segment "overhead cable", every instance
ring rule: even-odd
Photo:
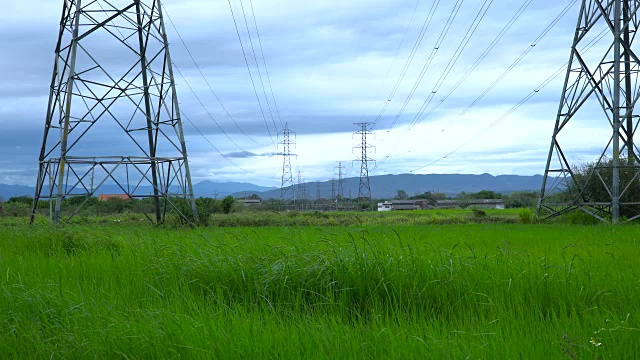
[[[435,57],[443,43],[453,23],[459,12],[464,0],[457,0],[434,46],[428,59],[425,63],[411,90],[407,96],[403,104],[390,125],[389,130],[393,128],[400,118],[414,95],[431,65]]]
[[[249,64],[247,56],[238,26],[231,2],[231,0],[228,0],[228,2],[231,13],[234,23],[238,39],[240,43],[244,58],[247,70],[249,74],[250,78],[257,101],[266,127],[272,143],[274,147],[277,147],[272,134],[265,115],[257,90]]]
[[[244,22],[246,27],[251,49],[259,78],[263,92],[267,105],[268,110],[274,127],[276,134],[278,133],[278,128],[275,122],[269,99],[267,95],[262,73],[260,69],[260,65],[258,61],[254,45],[253,40],[247,19],[246,13],[244,9],[243,1],[239,0],[244,19]],[[256,30],[257,28],[257,22],[256,24]]]
[[[164,5],[163,6],[164,12],[177,35],[190,58],[211,92],[226,114],[232,121],[241,133],[247,137],[251,141],[259,145],[263,145],[257,141],[250,136],[242,129],[238,123],[230,113],[217,94],[213,89],[207,78],[196,61],[193,55],[169,14],[168,13]]]

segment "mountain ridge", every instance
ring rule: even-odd
[[[398,190],[403,190],[410,196],[427,192],[440,192],[453,196],[461,192],[477,192],[483,190],[489,190],[504,193],[509,193],[517,191],[540,191],[543,175],[526,176],[522,175],[495,175],[485,174],[404,174],[370,176],[370,181],[373,198],[391,198],[396,195]],[[194,184],[194,194],[198,197],[223,197],[229,195],[237,197],[245,197],[255,193],[264,199],[280,197],[280,188],[262,186],[244,182],[218,182],[206,180]],[[0,194],[5,200],[17,196],[33,196],[35,189],[29,186],[0,184]],[[308,198],[315,199],[319,193],[322,198],[331,198],[332,190],[332,181],[306,183]],[[343,179],[343,196],[356,198],[358,194],[359,178],[353,177]],[[96,194],[115,193],[120,193],[119,188],[113,185],[104,185]],[[293,186],[294,195],[298,192],[297,184]],[[141,194],[147,190],[151,194],[151,189],[142,188]],[[338,185],[336,180],[335,187],[337,192]]]
[[[543,175],[533,175],[529,176],[521,175],[495,175],[485,174],[395,174],[371,176],[370,182],[372,197],[380,199],[395,197],[398,190],[403,190],[410,196],[422,194],[428,191],[444,193],[449,196],[454,196],[462,192],[478,192],[482,190],[488,190],[507,194],[518,191],[540,191]],[[319,193],[321,198],[328,198],[332,196],[332,181],[325,181],[321,182],[310,182],[306,183],[308,198],[315,199]],[[354,198],[358,196],[359,178],[354,177],[343,179],[343,196],[347,198]],[[266,192],[255,193],[264,199],[280,198],[280,188]],[[294,185],[293,193],[298,194],[298,186]],[[337,190],[337,180],[334,185]],[[235,197],[241,194],[234,194]]]

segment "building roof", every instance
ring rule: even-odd
[[[119,198],[125,200],[130,200],[131,198],[129,195],[125,194],[102,194],[98,195],[98,200],[101,201],[106,201],[112,198]]]
[[[464,203],[467,204],[502,204],[505,202],[501,199],[462,199],[458,200],[437,200],[437,204],[441,205],[454,204]]]
[[[260,199],[237,199],[236,201],[246,204],[261,204],[262,202],[262,200]]]

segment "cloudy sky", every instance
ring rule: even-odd
[[[183,121],[194,181],[246,181],[269,186],[280,185],[283,158],[276,156],[283,122],[296,133],[293,166],[307,181],[330,180],[339,161],[346,165],[349,177],[359,174],[356,128],[355,122],[374,122],[370,157],[378,161],[370,167],[372,175],[407,173],[478,173],[531,175],[543,172],[565,72],[559,71],[568,58],[579,5],[573,0],[490,1],[386,0],[315,1],[281,0],[230,0],[249,64],[248,70],[228,0],[165,0],[166,11],[185,42],[186,49],[170,21],[166,21],[172,56],[177,67],[176,80],[179,100],[185,115],[194,123]],[[44,123],[62,0],[9,1],[0,15],[0,69],[3,85],[0,89],[0,183],[34,185]],[[601,137],[609,125],[594,113],[574,125],[565,143],[574,162],[592,158],[607,140]],[[524,3],[526,9],[487,54],[489,47]],[[573,3],[572,7],[542,39],[535,40],[564,8]],[[534,90],[532,99],[506,116],[511,108]],[[494,82],[527,50],[527,55],[505,76]],[[252,4],[264,54],[263,60],[251,10]],[[429,24],[414,54],[410,56],[425,23]],[[541,90],[538,86],[555,73],[559,75]],[[250,40],[241,7],[246,11]],[[103,61],[118,61],[115,55],[106,57]],[[443,32],[454,9],[451,26]],[[225,111],[212,93],[213,89],[225,107]],[[478,13],[485,14],[480,22],[474,21]],[[258,90],[254,93],[249,70]],[[254,43],[258,68],[250,44]],[[265,118],[256,97],[260,98]],[[424,104],[427,111],[418,114]]]

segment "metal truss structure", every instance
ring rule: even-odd
[[[146,201],[134,201],[152,222],[163,223],[167,212],[173,212],[189,222],[197,218],[186,148],[168,43],[160,0],[113,0],[64,0],[57,44],[42,146],[39,158],[39,169],[31,221],[36,217],[39,203],[48,200],[50,219],[54,222],[73,218],[88,201],[99,194],[100,189],[107,187],[130,199],[150,199]]]
[[[581,7],[560,104],[553,134],[538,207],[538,215],[542,217],[552,217],[576,210],[584,211],[600,220],[613,222],[630,221],[640,218],[640,164],[639,151],[634,139],[639,123],[639,117],[635,109],[640,96],[640,61],[634,51],[640,20],[638,13],[640,1],[620,0],[583,0]],[[560,145],[581,135],[570,127],[580,123],[588,125],[590,115],[594,118],[608,121],[611,131],[601,134],[603,147],[594,163],[578,165],[569,163],[576,160]],[[595,40],[599,40],[599,34],[604,34],[607,44],[587,52]]]
[[[297,210],[305,210],[309,202],[307,190],[307,185],[300,171],[298,171],[297,182],[297,195],[296,200]]]
[[[337,168],[336,166],[338,179],[337,186],[337,196],[336,198],[338,202],[343,200],[344,198],[344,179],[345,171],[344,173],[345,168],[342,162],[339,162]]]
[[[361,122],[353,124],[361,128],[355,134],[361,136],[361,143],[354,148],[360,150],[360,157],[355,161],[360,162],[361,166],[358,195],[358,205],[368,204],[371,208],[372,204],[372,198],[368,167],[368,163],[375,161],[368,156],[368,150],[375,148],[368,144],[368,135],[374,134],[370,131],[370,127],[374,124],[369,122]]]
[[[295,136],[295,132],[290,131],[288,127],[288,123],[285,123],[285,126],[282,132],[283,140],[278,144],[282,146],[282,152],[278,153],[277,155],[283,156],[283,166],[280,198],[282,205],[286,208],[290,207],[295,208],[295,201],[294,184],[291,163],[291,157],[296,155],[291,152],[292,145],[295,146],[295,142],[291,140],[291,135]]]

